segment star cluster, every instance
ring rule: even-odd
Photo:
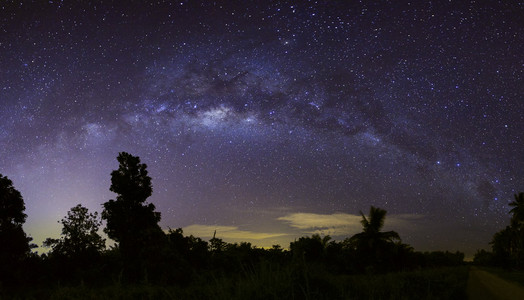
[[[115,196],[109,190],[111,170],[117,169],[116,155],[123,150],[138,156],[148,165],[155,189],[151,200],[162,214],[161,227],[182,228],[206,238],[218,227],[227,239],[254,240],[260,247],[286,243],[302,235],[318,232],[343,238],[360,230],[354,216],[374,205],[387,209],[392,228],[398,230],[404,241],[422,250],[458,249],[471,255],[476,248],[486,248],[492,234],[507,224],[508,203],[515,192],[522,191],[524,113],[522,4],[510,1],[492,1],[488,4],[471,1],[417,1],[400,4],[396,1],[296,1],[89,1],[2,1],[0,11],[0,172],[11,178],[24,197],[29,215],[25,228],[38,242],[59,232],[57,221],[78,202],[100,212],[100,204]]]

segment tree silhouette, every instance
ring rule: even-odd
[[[510,211],[513,215],[511,220],[512,224],[519,225],[523,223],[524,223],[524,193],[520,192],[517,196],[517,194],[514,195],[515,200],[508,205],[513,207]]]
[[[508,226],[502,230],[494,234],[492,241],[490,243],[492,246],[494,263],[501,265],[510,266],[518,268],[524,268],[524,193],[514,194],[514,201],[510,202],[509,206],[513,207],[510,211],[511,215],[510,226]]]
[[[53,239],[49,238],[44,241],[44,247],[52,247],[52,254],[72,258],[84,258],[98,254],[105,246],[105,240],[97,233],[101,223],[98,217],[98,213],[89,213],[88,209],[79,204],[73,207],[60,222],[63,226],[61,239]]]
[[[379,267],[388,254],[395,246],[395,242],[400,242],[400,237],[397,232],[393,231],[382,232],[381,230],[384,224],[387,211],[382,209],[371,206],[368,218],[361,211],[362,218],[361,223],[363,226],[363,232],[353,235],[349,240],[349,245],[357,251],[361,257],[363,257],[362,263],[373,269]]]
[[[327,248],[331,239],[329,235],[322,237],[318,234],[314,234],[310,237],[301,237],[296,241],[290,243],[290,251],[294,254],[295,258],[301,259],[307,261],[312,261],[321,260],[326,254]]]
[[[372,248],[381,244],[386,243],[398,241],[400,240],[399,234],[394,231],[381,232],[382,227],[384,226],[385,218],[387,211],[382,209],[371,206],[368,219],[361,211],[362,218],[361,223],[363,226],[363,232],[353,235],[350,239],[350,241],[355,242],[357,245]]]
[[[18,263],[28,255],[33,245],[29,242],[33,239],[26,236],[22,226],[25,221],[27,216],[24,212],[25,206],[23,199],[19,191],[14,188],[11,180],[0,174],[0,281],[8,280]]]
[[[192,235],[184,237],[182,227],[175,230],[169,229],[167,236],[168,243],[171,250],[174,254],[178,256],[178,260],[187,260],[191,267],[196,268],[203,268],[207,264],[208,250],[208,243],[200,238],[196,237]]]
[[[220,238],[216,238],[216,229],[215,231],[212,238],[209,240],[209,251],[213,253],[219,253],[225,250],[227,245],[228,244],[221,239]]]
[[[510,253],[513,259],[515,264],[518,268],[522,268],[524,265],[524,193],[514,194],[514,201],[508,204],[513,207],[510,211],[512,215],[511,222],[511,241],[512,247]]]
[[[111,185],[110,190],[118,194],[116,200],[110,200],[103,204],[104,208],[102,215],[102,219],[106,220],[107,224],[104,230],[109,237],[117,242],[121,254],[124,260],[124,265],[129,265],[130,268],[139,266],[141,261],[158,257],[158,250],[163,241],[165,236],[158,224],[161,218],[160,212],[155,212],[155,206],[151,203],[146,203],[146,199],[152,195],[152,188],[151,179],[148,175],[147,169],[147,165],[140,163],[140,158],[129,154],[125,152],[121,152],[118,156],[119,168],[111,173]]]
[[[493,238],[491,242],[493,252],[495,257],[494,257],[498,264],[504,265],[508,264],[510,259],[514,254],[514,232],[512,227],[508,226],[500,231],[494,234]]]

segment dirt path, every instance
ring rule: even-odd
[[[471,300],[483,300],[492,299],[503,300],[524,299],[524,288],[517,284],[502,279],[492,274],[474,267],[473,266],[470,270],[467,289],[468,298]]]

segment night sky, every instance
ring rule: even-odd
[[[56,222],[78,203],[101,213],[101,204],[117,196],[109,191],[111,171],[118,168],[117,153],[125,151],[142,158],[153,180],[153,195],[149,199],[163,215],[160,224],[164,229],[183,227],[185,233],[208,239],[214,234],[229,242],[248,241],[257,246],[287,245],[298,237],[319,233],[341,240],[361,231],[359,211],[367,213],[371,204],[388,210],[385,230],[396,230],[404,241],[419,250],[459,250],[471,257],[477,248],[487,248],[493,234],[509,224],[508,204],[516,193],[524,190],[524,7],[520,1],[265,1],[4,1],[0,1],[0,173],[9,177],[25,199],[28,217],[24,227],[39,246],[46,237],[59,237],[61,226]]]

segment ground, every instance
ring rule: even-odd
[[[469,275],[467,291],[469,299],[480,300],[495,299],[502,300],[524,299],[524,288],[516,283],[507,281],[486,271],[473,267],[472,267]]]

